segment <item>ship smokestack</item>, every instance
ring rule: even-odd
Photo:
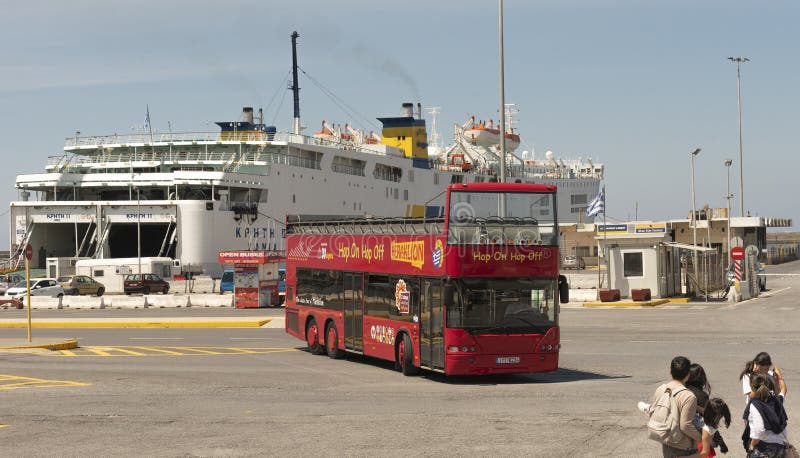
[[[402,105],[401,112],[401,116],[413,118],[413,103],[403,103]]]
[[[252,124],[254,120],[254,115],[253,108],[251,107],[243,107],[243,114],[242,112],[243,121],[247,123],[251,123]]]

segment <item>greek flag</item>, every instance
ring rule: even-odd
[[[587,208],[586,213],[589,217],[595,216],[600,213],[604,213],[605,199],[604,192],[604,188],[603,188],[592,202],[591,202]]]
[[[146,116],[144,126],[145,129],[149,129],[150,127],[150,118],[149,109],[149,105],[148,103],[146,110]]]

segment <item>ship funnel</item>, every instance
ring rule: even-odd
[[[254,115],[253,108],[251,107],[243,107],[242,117],[244,122],[250,123],[252,124],[254,120]]]
[[[413,113],[413,103],[403,103],[402,105],[401,112],[401,116],[406,117],[413,118],[414,114]]]

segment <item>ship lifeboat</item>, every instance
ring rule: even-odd
[[[474,145],[486,147],[493,147],[499,145],[500,141],[500,130],[494,126],[493,121],[489,120],[488,124],[483,122],[475,123],[474,120],[472,125],[464,129],[464,133],[467,139]],[[520,146],[520,136],[513,131],[513,129],[505,133],[505,145],[506,151],[514,151]]]
[[[332,129],[329,128],[325,120],[323,120],[322,123],[321,130],[317,132],[315,132],[313,136],[316,138],[331,139],[333,138],[333,133]]]
[[[368,144],[380,144],[381,140],[380,136],[376,134],[372,131],[370,131],[368,136],[365,139],[365,143]]]
[[[478,146],[489,147],[499,144],[500,134],[499,129],[495,128],[491,119],[488,123],[481,122],[475,123],[473,120],[473,124],[465,129],[464,133],[467,139],[473,144]]]
[[[520,143],[520,137],[518,134],[514,133],[513,129],[505,134],[505,147],[506,151],[514,151],[519,147]]]

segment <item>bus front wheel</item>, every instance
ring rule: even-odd
[[[315,319],[312,317],[307,326],[306,331],[306,337],[307,345],[308,349],[311,354],[319,355],[324,353],[325,349],[319,342],[319,329]]]
[[[343,357],[344,352],[338,348],[338,332],[334,323],[328,325],[326,336],[326,347],[328,356],[333,359],[339,359]]]
[[[397,355],[400,368],[403,374],[407,376],[411,376],[415,375],[419,372],[419,368],[413,365],[413,345],[408,334],[403,334],[402,339],[399,344]]]

